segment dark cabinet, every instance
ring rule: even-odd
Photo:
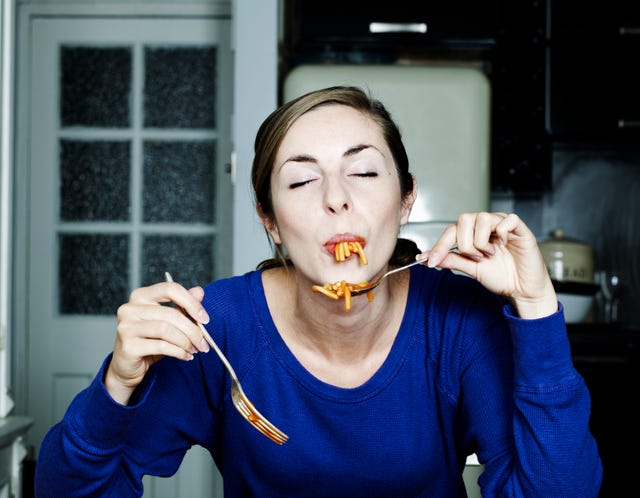
[[[398,56],[412,50],[423,52],[425,47],[435,48],[444,46],[469,47],[492,43],[495,30],[497,0],[472,1],[468,0],[450,0],[446,2],[427,0],[416,2],[412,0],[396,0],[391,5],[388,1],[340,0],[285,0],[286,43],[297,56],[313,56],[324,52],[330,56],[339,53],[347,57],[355,54],[372,56],[376,53]]]
[[[589,389],[591,397],[591,406],[590,429],[596,440],[603,466],[603,481],[599,498],[617,498],[631,495],[636,485],[636,468],[638,441],[637,417],[635,408],[637,388],[636,383],[640,377],[640,364],[638,354],[638,331],[624,330],[619,327],[607,324],[569,324],[568,329],[576,368],[583,377]]]
[[[548,130],[554,139],[596,143],[640,138],[640,73],[637,69],[640,52],[640,3],[623,0],[552,0],[550,4],[549,29],[549,51]]]
[[[285,0],[283,43],[281,47],[281,77],[299,63],[378,63],[399,64],[467,63],[482,68],[492,85],[491,183],[494,193],[510,192],[520,196],[539,195],[551,190],[552,151],[556,144],[568,141],[591,145],[625,142],[635,149],[640,142],[640,77],[636,68],[640,52],[640,2],[623,0],[480,0],[425,1],[397,0],[391,5],[387,2],[328,0]],[[372,28],[373,22],[385,25],[380,32]]]
[[[547,191],[551,185],[551,146],[545,127],[545,43],[546,3],[537,1],[515,2],[501,1],[498,9],[495,36],[495,46],[490,55],[488,73],[492,86],[492,187],[494,191],[510,191],[522,195],[537,194]]]

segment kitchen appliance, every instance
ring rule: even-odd
[[[460,213],[467,211],[487,211],[490,203],[489,168],[490,144],[490,85],[484,73],[473,67],[454,65],[389,65],[309,64],[298,66],[286,75],[283,87],[283,98],[287,101],[310,91],[334,85],[352,85],[360,87],[382,101],[400,128],[409,159],[410,169],[416,178],[418,186],[418,195],[407,225],[401,230],[401,236],[415,241],[421,250],[429,250],[447,225],[455,221]]]

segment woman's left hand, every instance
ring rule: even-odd
[[[537,318],[550,315],[558,310],[557,298],[541,252],[535,236],[522,220],[514,214],[480,212],[460,214],[456,224],[447,227],[430,252],[422,254],[429,256],[428,266],[452,269],[465,273],[478,281],[489,290],[510,299],[521,318]],[[457,252],[449,252],[450,248],[457,246]]]

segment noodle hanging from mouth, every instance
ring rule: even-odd
[[[370,286],[369,282],[353,283],[348,283],[343,280],[331,284],[317,285],[312,286],[312,291],[321,293],[330,298],[336,300],[343,298],[345,301],[345,311],[351,310],[351,292],[356,289],[360,289]],[[336,262],[343,262],[353,254],[358,254],[361,263],[364,265],[368,264],[362,245],[358,242],[349,242],[343,241],[335,245],[334,252]],[[366,292],[369,302],[373,301],[373,296],[372,292]]]
[[[336,243],[334,251],[335,258],[337,262],[343,262],[353,253],[359,255],[360,260],[363,265],[367,265],[368,263],[366,256],[365,256],[363,248],[360,242],[345,242]]]

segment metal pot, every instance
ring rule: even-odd
[[[539,244],[547,267],[550,275],[553,280],[560,282],[581,282],[590,284],[594,282],[594,256],[592,247],[586,243],[566,237],[563,228],[557,228],[551,232],[551,238]]]

